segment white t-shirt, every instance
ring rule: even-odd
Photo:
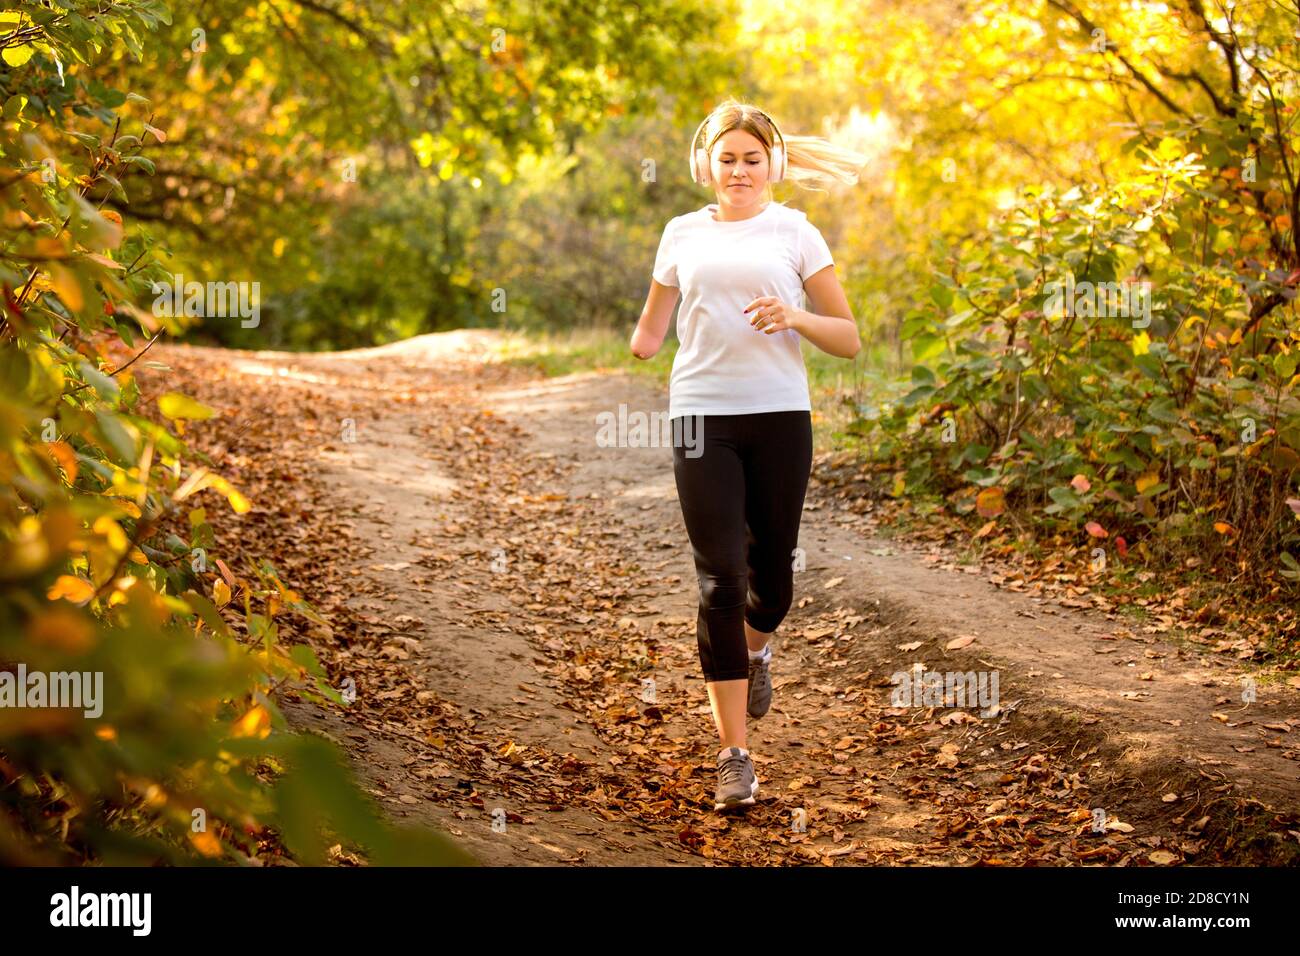
[[[812,410],[799,333],[791,329],[768,334],[749,325],[754,313],[743,310],[759,296],[772,295],[794,308],[807,308],[803,281],[834,262],[823,236],[803,212],[771,201],[760,213],[742,221],[715,221],[716,203],[671,219],[664,229],[653,270],[653,277],[663,285],[681,288],[682,299],[676,324],[679,343],[670,378],[669,417],[702,414],[727,415],[792,410]]]

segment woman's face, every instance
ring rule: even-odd
[[[724,134],[714,145],[710,157],[711,168],[715,191],[720,203],[736,210],[763,203],[762,191],[769,174],[769,163],[765,147],[757,137],[743,129],[733,129]]]

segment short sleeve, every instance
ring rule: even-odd
[[[810,277],[827,266],[835,263],[830,250],[820,231],[807,218],[801,218],[797,235],[799,271],[800,278],[805,281]]]
[[[675,242],[673,234],[676,221],[675,217],[667,223],[662,234],[653,269],[653,278],[661,284],[667,286],[674,287],[678,286]]]

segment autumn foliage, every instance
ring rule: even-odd
[[[434,833],[398,833],[385,824],[354,782],[332,743],[288,732],[272,689],[296,686],[308,699],[345,705],[308,648],[280,643],[277,620],[290,613],[323,622],[268,562],[232,569],[215,549],[208,508],[248,512],[250,501],[184,440],[185,423],[209,418],[215,411],[179,392],[162,393],[146,403],[133,373],[152,364],[147,350],[158,336],[181,331],[182,319],[156,316],[138,306],[162,272],[149,229],[104,206],[113,195],[124,199],[154,169],[148,153],[166,138],[142,98],[107,88],[92,78],[94,66],[110,56],[140,53],[151,29],[170,20],[157,0],[20,5],[0,15],[3,116],[0,132],[0,276],[5,300],[0,325],[0,666],[9,672],[102,674],[102,713],[92,718],[70,707],[0,707],[0,860],[6,863],[212,861],[256,863],[287,852],[303,862],[321,862],[336,841],[357,846],[380,862],[463,860],[463,856]]]

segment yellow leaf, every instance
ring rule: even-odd
[[[164,416],[170,419],[180,419],[203,420],[210,418],[216,414],[215,410],[185,395],[175,392],[169,392],[159,397],[158,404],[160,410]]]
[[[70,445],[62,441],[56,441],[44,444],[45,450],[50,456],[63,470],[69,485],[75,482],[78,472],[78,462],[76,454]]]
[[[260,704],[254,706],[244,715],[236,721],[232,732],[234,737],[253,737],[264,738],[269,735],[271,722],[269,712]]]
[[[108,257],[97,253],[85,253],[85,258],[109,269],[119,270],[124,268],[123,265]],[[107,217],[109,212],[104,210],[101,214]]]
[[[57,237],[46,236],[37,239],[34,245],[34,251],[37,256],[48,259],[63,259],[68,258],[68,249],[63,240]]]
[[[48,267],[52,289],[70,312],[76,313],[81,311],[85,304],[83,291],[81,285],[73,271],[55,263],[50,263]]]
[[[112,550],[119,552],[125,551],[128,546],[129,541],[125,533],[121,528],[112,518],[105,515],[96,519],[92,526],[94,532],[104,537]]]
[[[1169,160],[1176,160],[1184,158],[1184,143],[1176,137],[1170,136],[1164,136],[1160,141],[1157,148],[1157,154],[1162,158]]]
[[[1149,489],[1160,483],[1159,473],[1149,472],[1138,477],[1136,481],[1136,488],[1139,494],[1143,494]]]
[[[217,608],[223,607],[230,602],[232,596],[230,588],[224,580],[218,579],[214,582],[213,592],[214,598]]]
[[[1132,339],[1132,348],[1134,356],[1138,355],[1147,354],[1149,350],[1150,338],[1145,331],[1141,331]]]
[[[186,478],[173,494],[173,500],[179,501],[207,487],[212,482],[207,468],[199,467]]]
[[[139,519],[142,515],[141,509],[134,502],[127,500],[120,500],[115,503],[125,514],[132,518]]]
[[[62,599],[77,603],[87,600],[95,594],[95,588],[91,583],[81,578],[70,575],[60,575],[47,592],[47,598],[52,601]]]
[[[22,66],[29,61],[34,52],[34,47],[29,45],[14,47],[6,47],[0,55],[7,64],[14,67]]]
[[[206,830],[201,832],[191,832],[188,837],[197,851],[202,855],[209,858],[214,858],[222,856],[223,852],[220,842],[211,832]]]
[[[250,510],[251,506],[247,498],[239,492],[223,477],[209,473],[205,476],[197,488],[211,487],[227,498],[232,508],[236,513],[243,514]]]

